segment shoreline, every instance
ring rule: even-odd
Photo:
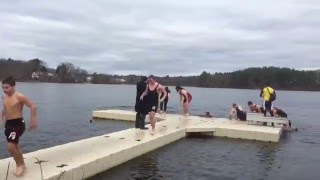
[[[19,82],[28,83],[40,83],[65,84],[85,84],[102,85],[137,85],[134,83],[93,83],[85,82],[81,83],[73,82],[55,82],[45,81],[27,80],[17,80],[18,84]],[[261,90],[258,88],[241,88],[223,87],[208,87],[194,86],[182,85],[186,87],[198,88],[215,89],[232,89],[249,90]],[[287,91],[300,92],[298,91],[305,92],[320,92],[320,88],[319,90],[315,89],[314,90],[306,89],[285,89],[279,88],[281,89],[275,88],[276,91]],[[165,85],[168,86],[176,86],[174,85]]]

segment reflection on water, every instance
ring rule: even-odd
[[[126,177],[125,179],[131,180],[131,179],[135,180],[144,179],[162,179],[164,178],[159,171],[158,167],[158,156],[157,152],[153,152],[155,153],[150,153],[143,156],[139,158],[132,160],[121,168],[122,169],[114,168],[110,170],[105,174],[101,174],[91,178],[92,180],[111,179],[117,179],[121,178]],[[123,175],[123,177],[118,177],[119,173]],[[125,173],[122,171],[126,171],[127,174],[123,174]],[[107,176],[109,177],[104,177]]]
[[[130,177],[133,179],[147,179],[149,178],[156,179],[164,177],[160,175],[159,176],[158,171],[159,171],[157,167],[157,158],[158,158],[157,154],[153,154],[153,156],[146,156],[136,161],[135,160],[136,167],[130,167]]]
[[[262,144],[260,148],[258,145],[258,151],[256,155],[260,160],[261,166],[264,166],[264,172],[262,172],[260,173],[267,177],[273,167],[274,167],[275,161],[276,144],[266,145],[267,144]]]
[[[92,178],[89,180],[108,179],[181,179],[224,179],[228,180],[235,179],[267,179],[270,174],[275,174],[281,166],[281,161],[276,160],[276,153],[278,150],[278,145],[273,143],[264,143],[233,139],[217,138],[208,137],[206,138],[197,138],[191,137],[166,146],[142,156],[134,159],[122,165]]]

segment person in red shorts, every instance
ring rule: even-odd
[[[22,153],[19,146],[19,139],[25,131],[25,123],[22,116],[23,106],[25,105],[29,107],[31,111],[31,116],[30,129],[35,129],[37,125],[36,112],[36,105],[28,98],[21,93],[15,90],[15,80],[11,77],[6,77],[2,82],[2,87],[5,94],[2,98],[3,101],[2,120],[5,120],[5,134],[7,141],[7,148],[9,152],[13,157],[16,163],[16,170],[14,174],[17,176],[22,176],[26,168]]]
[[[189,105],[192,99],[192,95],[186,90],[180,86],[176,86],[175,90],[179,93],[180,97],[180,103],[181,103],[183,107],[184,115],[188,116],[189,114]]]

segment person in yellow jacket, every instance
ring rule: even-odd
[[[261,89],[260,96],[261,97],[262,97],[264,101],[263,105],[264,111],[264,116],[266,116],[266,114],[268,111],[273,118],[274,115],[272,111],[272,101],[276,100],[275,99],[275,90],[269,86],[269,83],[265,83],[265,86]]]

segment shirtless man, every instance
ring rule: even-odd
[[[262,113],[264,113],[264,111],[263,107],[260,106],[256,104],[253,104],[252,101],[248,101],[248,105],[250,109],[251,112]]]
[[[31,114],[30,129],[34,129],[37,127],[36,112],[36,107],[34,103],[25,96],[19,92],[15,91],[15,80],[11,77],[7,77],[2,82],[2,87],[5,94],[2,98],[3,100],[2,120],[6,121],[5,126],[5,134],[7,141],[7,148],[9,152],[13,157],[16,163],[16,171],[14,174],[17,176],[21,176],[24,172],[26,167],[24,161],[22,153],[19,146],[19,139],[22,135],[25,129],[25,123],[23,119],[23,115],[22,113],[24,105],[28,106],[31,110]]]
[[[162,92],[164,94],[162,98],[161,100],[160,98],[160,102],[163,102],[167,95],[167,93],[164,87],[160,84],[155,81],[153,75],[149,75],[147,81],[147,86],[145,90],[142,95],[141,94],[140,100],[143,100],[144,96],[147,96],[147,100],[146,105],[147,103],[148,112],[152,129],[151,134],[152,136],[155,132],[155,114],[158,108],[158,96],[159,98],[158,92]]]

